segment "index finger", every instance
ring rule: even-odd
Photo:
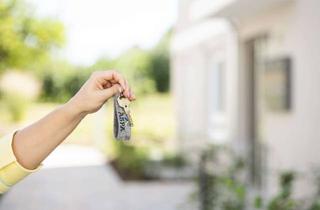
[[[118,83],[119,83],[123,90],[127,89],[124,77],[119,73],[116,71],[103,71],[102,70],[101,75],[103,79],[108,81],[113,80]]]

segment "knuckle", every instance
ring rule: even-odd
[[[111,70],[114,76],[115,75],[117,77],[121,77],[121,74],[116,70]]]

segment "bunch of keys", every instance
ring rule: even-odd
[[[130,102],[131,104],[130,100],[125,97],[121,94],[120,94],[117,99],[117,101],[119,105],[125,112],[128,118],[129,124],[132,128],[133,126],[133,122],[130,112]]]

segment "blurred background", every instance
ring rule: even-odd
[[[137,210],[189,210],[320,210],[320,113],[319,84],[320,48],[320,2],[316,0],[160,0],[104,0],[2,0],[0,4],[0,136],[22,127],[40,118],[73,96],[93,71],[105,69],[116,69],[127,77],[138,98],[131,106],[134,124],[131,142],[118,142],[113,137],[113,108],[110,100],[98,113],[88,116],[65,142],[44,161],[43,169],[18,184],[0,198],[0,209],[7,210],[85,210],[120,210],[124,209]]]

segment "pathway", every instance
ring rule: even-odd
[[[181,210],[194,209],[189,206],[188,201],[190,194],[194,191],[192,183],[180,182],[124,182],[118,178],[116,174],[110,166],[102,165],[86,165],[68,166],[66,161],[63,168],[57,167],[51,157],[51,161],[53,167],[45,168],[30,176],[11,189],[0,201],[0,210]],[[78,153],[81,154],[90,154],[88,153]],[[61,162],[61,156],[58,156]]]

